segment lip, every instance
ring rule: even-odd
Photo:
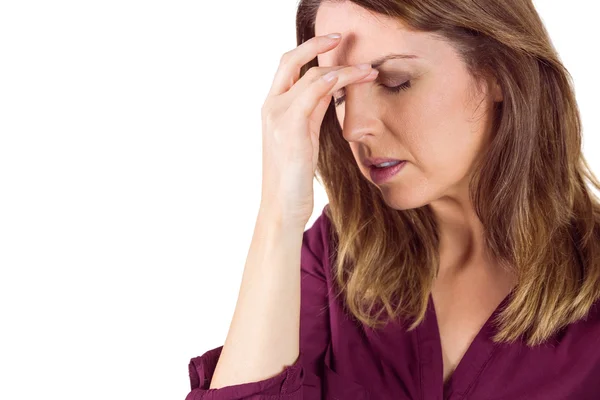
[[[374,166],[370,166],[369,169],[371,180],[376,184],[380,184],[386,182],[399,172],[403,168],[407,161],[402,161],[398,164],[390,167],[382,168],[378,168]]]
[[[391,158],[367,158],[363,160],[363,164],[367,167],[371,167],[371,166],[380,164],[385,162],[396,161],[400,161],[402,162],[406,160],[393,159]]]

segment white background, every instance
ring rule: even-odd
[[[225,2],[108,0],[102,1],[2,1],[0,14],[0,399],[184,399],[189,390],[188,360],[224,343],[229,327],[254,226],[261,191],[261,107],[282,53],[295,47],[295,1],[229,1]],[[600,147],[598,114],[597,14],[595,1],[543,1],[535,2],[561,58],[573,76],[584,125],[585,154],[596,174],[600,174]],[[315,180],[316,200],[309,228],[327,202],[324,191]]]

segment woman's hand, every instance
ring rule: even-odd
[[[338,45],[340,39],[332,39],[326,36],[314,37],[292,50],[283,54],[271,88],[261,110],[263,142],[263,170],[261,208],[278,213],[278,216],[287,222],[306,224],[312,214],[314,205],[313,181],[318,159],[320,128],[326,111],[330,103],[332,94],[348,84],[369,81],[377,77],[377,72],[368,63],[365,70],[356,66],[312,67],[299,79],[301,67],[315,58],[318,54],[326,52]]]

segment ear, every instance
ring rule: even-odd
[[[503,100],[503,92],[501,87],[497,79],[494,75],[490,75],[490,78],[488,82],[488,87],[490,88],[492,97],[494,102],[502,102]]]

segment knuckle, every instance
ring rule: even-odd
[[[265,115],[269,109],[270,107],[270,105],[268,101],[265,101],[261,107],[261,115]]]
[[[309,117],[309,113],[307,113],[304,99],[303,98],[299,98],[289,110],[291,120],[296,121],[307,118]]]
[[[290,63],[292,58],[293,50],[291,50],[282,54],[280,58],[280,64],[282,65],[286,65]]]
[[[310,67],[312,68],[308,69],[306,73],[305,73],[311,81],[317,78],[322,74],[322,70],[320,68],[316,67]]]
[[[264,101],[264,102],[261,108],[261,113],[262,115],[266,115],[272,112],[275,107],[273,106],[275,106],[273,98],[269,97]]]
[[[268,126],[272,126],[275,124],[276,120],[276,118],[274,114],[271,110],[265,110],[262,115],[262,117],[264,124]]]

